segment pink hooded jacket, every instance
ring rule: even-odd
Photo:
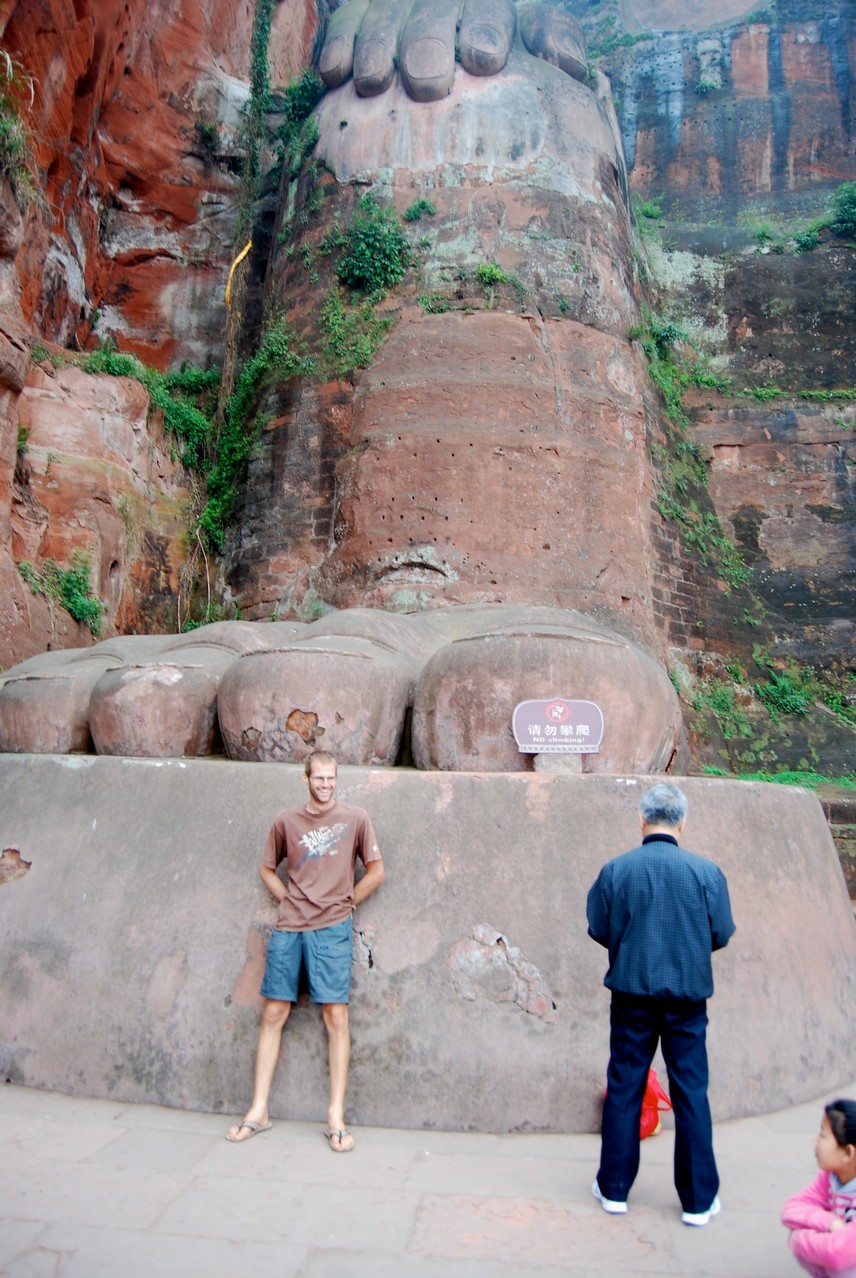
[[[856,1182],[852,1181],[842,1187],[829,1171],[821,1171],[807,1188],[787,1201],[782,1211],[782,1223],[792,1231],[789,1240],[790,1249],[799,1261],[834,1274],[844,1275],[851,1269],[856,1276]],[[844,1228],[829,1233],[829,1224],[835,1217],[848,1221]]]

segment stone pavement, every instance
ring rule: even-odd
[[[784,1278],[802,1273],[788,1251],[778,1213],[785,1198],[808,1183],[814,1173],[813,1140],[825,1097],[772,1115],[717,1124],[716,1145],[722,1181],[722,1214],[701,1230],[682,1226],[671,1182],[672,1131],[644,1142],[642,1167],[625,1217],[608,1217],[590,1196],[599,1143],[596,1135],[492,1135],[356,1127],[357,1148],[348,1156],[329,1152],[319,1124],[282,1121],[241,1147],[223,1139],[229,1120],[223,1116],[75,1097],[0,1084],[0,1274],[5,1278],[223,1278],[266,1271],[278,1278],[617,1278],[706,1275],[710,1278]],[[856,1095],[856,1085],[835,1094]]]

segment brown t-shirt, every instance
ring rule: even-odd
[[[275,871],[284,859],[288,872],[285,895],[279,906],[275,926],[277,930],[294,931],[315,930],[341,922],[354,910],[354,875],[357,856],[366,864],[382,859],[368,814],[359,807],[336,801],[331,809],[319,814],[312,813],[305,808],[284,810],[279,813],[268,836],[263,853],[263,865]]]

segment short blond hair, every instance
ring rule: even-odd
[[[316,750],[309,754],[304,761],[304,770],[307,777],[311,776],[313,762],[324,764],[332,764],[337,771],[337,760],[330,752],[322,750]]]

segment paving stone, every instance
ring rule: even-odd
[[[641,1165],[626,1217],[607,1217],[590,1195],[600,1147],[596,1135],[501,1135],[354,1127],[358,1147],[345,1157],[331,1154],[318,1123],[276,1121],[272,1131],[237,1148],[224,1139],[229,1117],[89,1100],[10,1085],[0,1089],[0,1278],[232,1278],[239,1273],[271,1271],[281,1278],[561,1278],[796,1278],[803,1273],[789,1252],[779,1214],[785,1197],[807,1184],[815,1172],[811,1146],[826,1096],[788,1111],[716,1125],[715,1142],[722,1180],[722,1213],[703,1230],[683,1227],[672,1181],[673,1130],[670,1117],[660,1135],[643,1142]],[[835,1094],[856,1095],[855,1085],[837,1089]]]

